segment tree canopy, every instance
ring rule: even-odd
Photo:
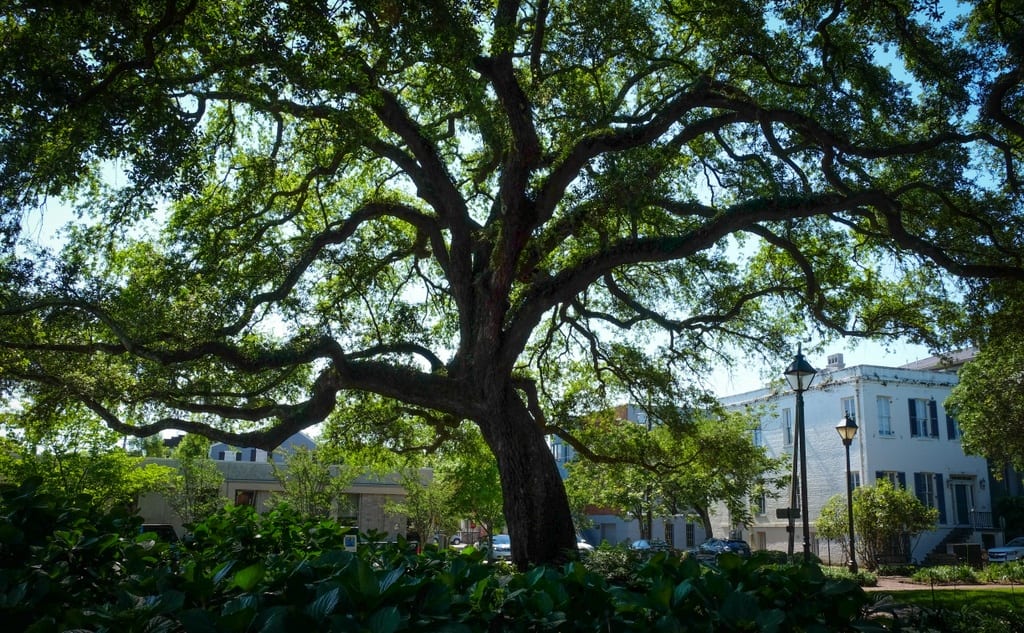
[[[937,1],[707,0],[439,1],[97,0],[76,11],[36,0],[16,0],[0,18],[0,199],[4,250],[0,259],[0,378],[7,399],[42,409],[81,405],[117,432],[144,436],[175,428],[237,445],[273,448],[299,429],[325,421],[398,451],[438,446],[465,419],[477,424],[497,460],[516,564],[557,560],[575,544],[568,502],[543,436],[549,431],[569,437],[582,415],[659,386],[660,406],[685,406],[712,365],[750,356],[773,360],[803,335],[903,336],[938,347],[955,334],[963,306],[984,312],[994,299],[988,278],[1021,280],[1022,18],[1018,3],[977,1],[949,13]],[[63,208],[76,214],[57,242],[33,240],[49,227]]]
[[[613,509],[620,515],[639,522],[641,538],[653,538],[651,518],[684,515],[699,517],[707,535],[712,536],[711,511],[721,502],[735,525],[747,524],[752,520],[750,498],[763,493],[773,497],[787,479],[786,459],[771,459],[763,446],[757,446],[750,440],[755,423],[739,414],[722,411],[707,411],[695,416],[684,424],[672,426],[652,421],[650,427],[616,418],[613,412],[591,416],[586,433],[576,433],[585,452],[566,465],[569,475],[565,483],[571,500],[577,504],[590,504]]]
[[[985,457],[1000,465],[1011,464],[1018,469],[1024,469],[1024,357],[1024,340],[1017,334],[989,340],[988,345],[960,369],[958,381],[944,405],[955,417],[962,432],[962,442],[965,452]]]

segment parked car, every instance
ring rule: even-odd
[[[1016,537],[1001,547],[992,548],[988,550],[988,560],[990,563],[995,562],[1004,562],[1024,559],[1024,537]]]
[[[147,533],[152,534],[159,539],[169,543],[176,543],[180,540],[173,526],[169,524],[142,524],[139,530],[140,533]]]
[[[593,552],[595,548],[584,539],[581,537],[577,537],[577,548],[580,554],[584,554],[588,553]]]
[[[511,544],[509,534],[496,534],[491,537],[491,557],[506,560],[511,559]],[[488,543],[484,540],[480,545],[486,549]]]
[[[717,559],[718,556],[724,553],[729,552],[736,554],[744,558],[750,557],[751,553],[750,547],[745,541],[738,539],[723,539],[711,538],[700,544],[697,549],[697,554],[698,558],[709,559]]]

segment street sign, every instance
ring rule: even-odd
[[[801,514],[799,508],[778,508],[776,511],[776,515],[778,519],[800,518]]]

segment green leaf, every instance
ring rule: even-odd
[[[316,621],[321,621],[334,611],[339,601],[340,588],[334,587],[318,595],[316,599],[306,607],[305,612]]]
[[[289,607],[278,605],[266,609],[261,612],[254,623],[257,633],[289,633],[288,620]]]
[[[372,614],[367,623],[369,630],[373,633],[394,633],[398,628],[401,622],[402,618],[398,610],[395,606],[389,606],[378,610]]]
[[[263,563],[261,562],[249,566],[241,570],[235,574],[232,580],[233,584],[244,591],[252,591],[264,577],[266,571]]]
[[[379,582],[379,590],[381,594],[385,594],[389,588],[405,574],[405,569],[404,564],[400,566],[392,569],[381,578]]]

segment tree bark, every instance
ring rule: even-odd
[[[576,542],[573,523],[564,486],[540,426],[513,392],[491,419],[478,421],[484,436],[497,459],[502,486],[504,514],[508,527],[511,543],[512,562],[518,569],[525,569],[530,563],[559,564],[576,555]]]
[[[708,539],[713,538],[713,530],[708,509],[704,507],[695,507],[694,509],[700,517],[700,518],[705,530],[705,537]]]

